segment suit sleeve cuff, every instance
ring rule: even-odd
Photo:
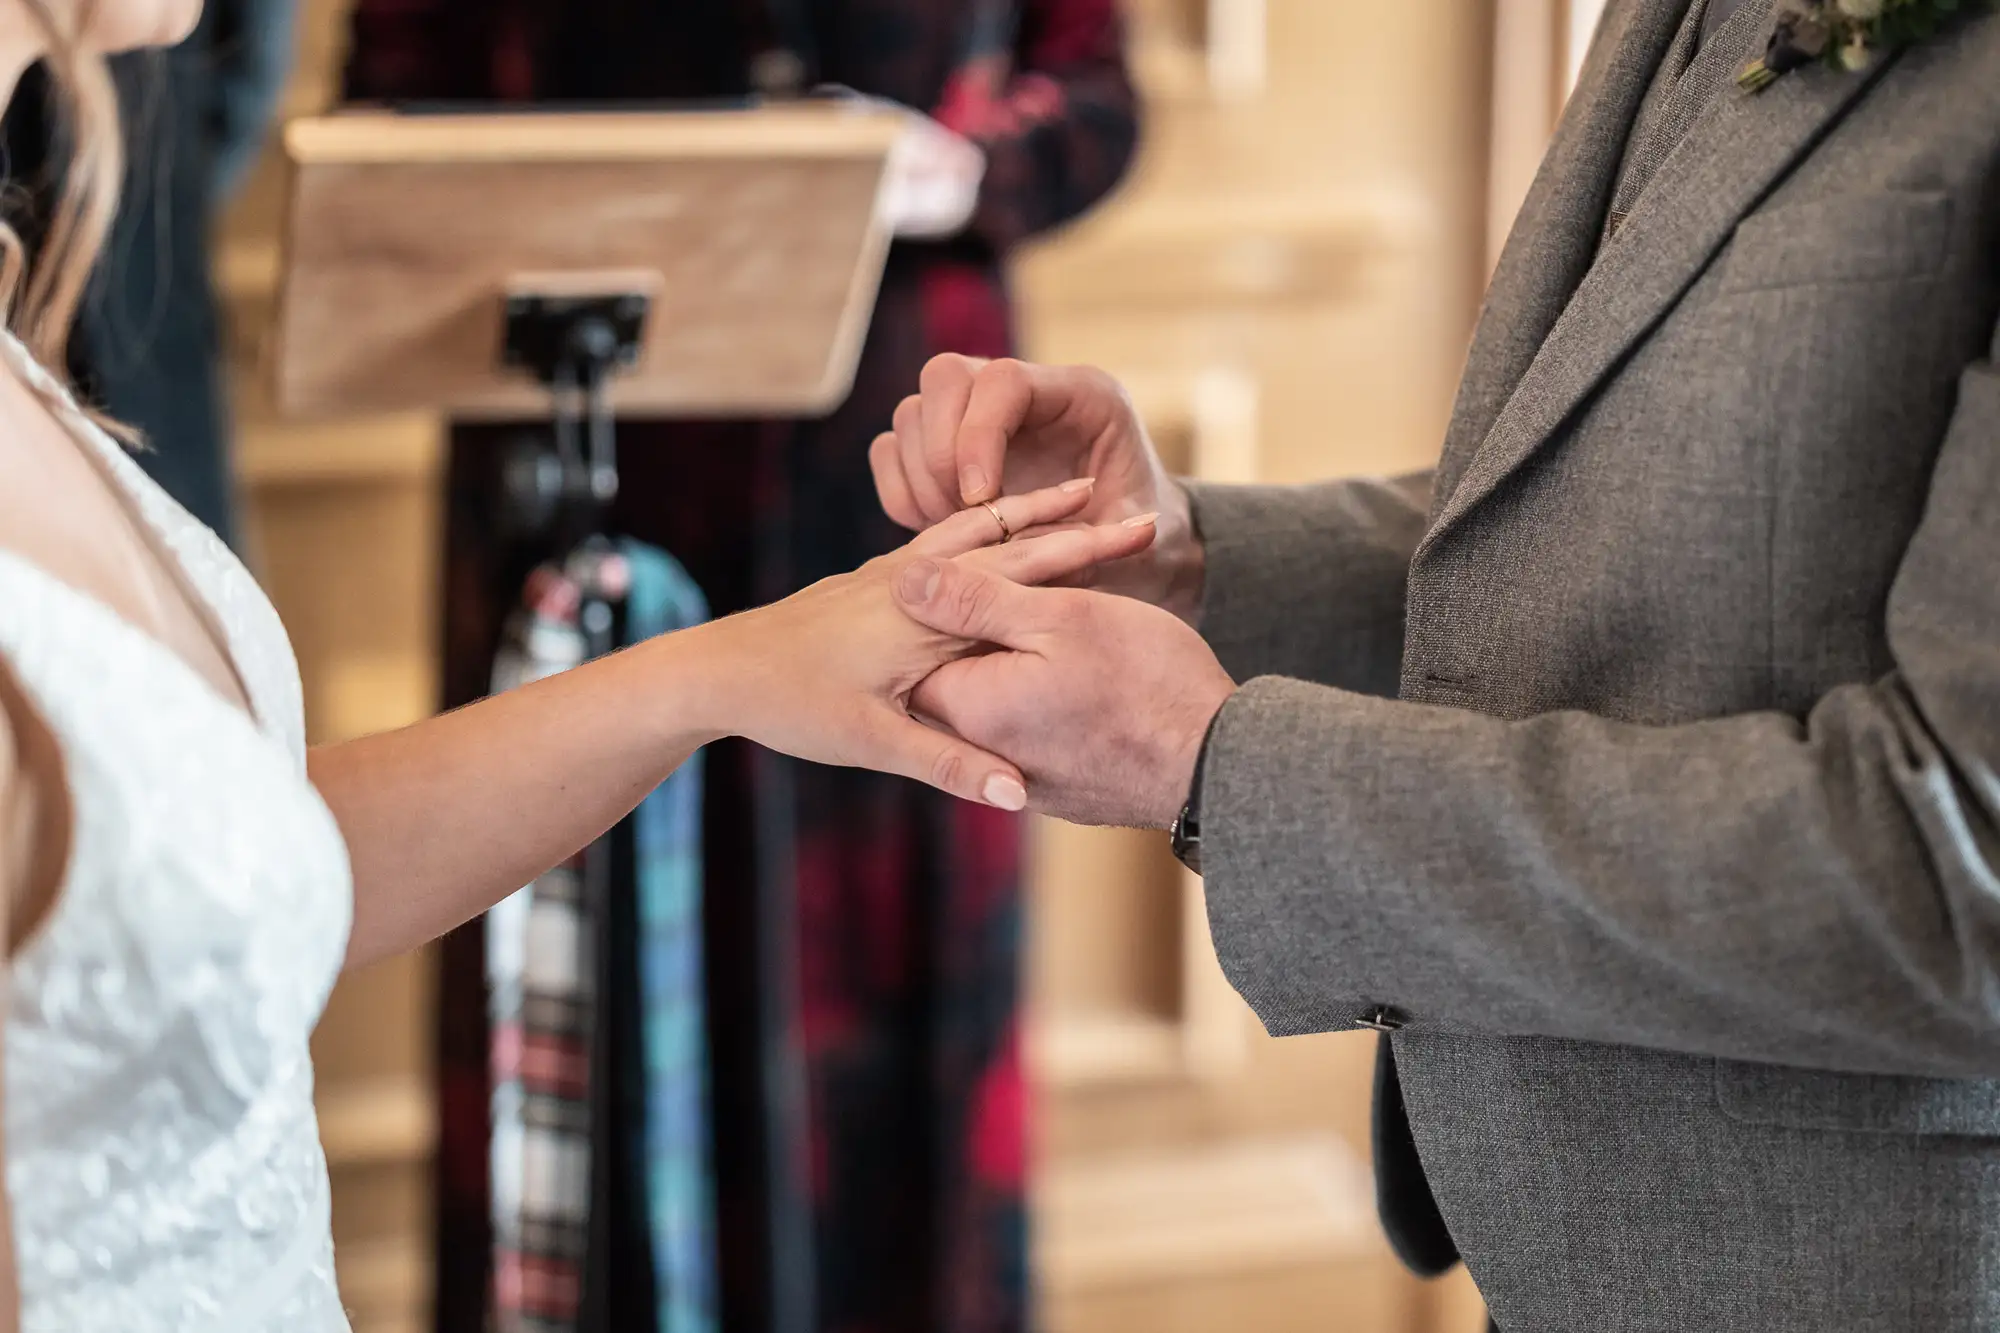
[[[1421,998],[1478,991],[1477,968],[1463,969],[1452,960],[1453,915],[1467,903],[1426,892],[1428,853],[1451,843],[1438,782],[1440,760],[1458,748],[1468,721],[1458,710],[1380,699],[1291,679],[1266,677],[1245,684],[1224,707],[1214,724],[1203,774],[1203,861],[1206,901],[1214,944],[1225,974],[1273,1036],[1283,1036],[1367,1027],[1438,1023]]]

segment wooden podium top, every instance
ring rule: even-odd
[[[612,402],[621,413],[686,415],[813,415],[832,409],[849,393],[890,237],[877,209],[886,159],[903,126],[895,114],[820,104],[773,109],[647,113],[342,114],[292,123],[284,139],[293,170],[274,368],[280,409],[298,415],[437,407],[463,417],[543,416],[548,396],[530,378],[501,366],[504,300],[524,287],[568,290],[608,281],[645,288],[653,299],[640,363],[613,383]]]
[[[894,143],[903,123],[895,116],[834,103],[807,103],[750,110],[699,110],[648,112],[497,111],[492,114],[406,114],[384,111],[351,111],[293,121],[284,135],[288,158],[299,166],[410,163],[657,161],[662,159],[787,157],[852,158],[879,161]]]

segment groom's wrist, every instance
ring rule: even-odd
[[[1188,492],[1177,482],[1173,482],[1159,525],[1161,535],[1155,547],[1156,564],[1162,575],[1155,603],[1198,630],[1205,596],[1206,572],[1205,549]]]
[[[1169,831],[1172,852],[1188,869],[1199,875],[1203,873],[1202,846],[1202,812],[1205,775],[1215,729],[1227,700],[1210,718],[1197,750],[1191,778],[1187,786],[1183,805]]]

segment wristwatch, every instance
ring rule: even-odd
[[[1201,800],[1206,765],[1210,746],[1221,711],[1210,722],[1199,749],[1188,796],[1170,828],[1170,844],[1173,855],[1188,869],[1199,876],[1202,872],[1201,837]]]

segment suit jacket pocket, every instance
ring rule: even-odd
[[[1772,207],[1743,219],[1721,258],[1719,280],[1725,291],[1751,291],[1825,284],[1922,279],[1936,275],[1947,257],[1952,218],[1951,196],[1935,192],[1881,192],[1850,194]]]
[[[1953,1080],[1828,1072],[1718,1060],[1716,1064],[1716,1096],[1722,1113],[1746,1123],[1810,1129],[1892,1134],[2000,1137],[2000,1081]]]

